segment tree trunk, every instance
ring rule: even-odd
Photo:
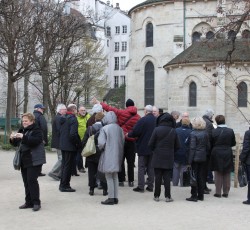
[[[13,111],[13,105],[16,103],[14,103],[12,94],[13,92],[14,82],[11,81],[11,77],[8,77],[7,95],[7,105],[6,112],[5,129],[8,136],[9,136],[11,132],[11,119]]]
[[[23,109],[23,113],[26,113],[28,108],[29,94],[28,88],[29,84],[29,77],[27,76],[25,76],[24,81],[24,102]]]

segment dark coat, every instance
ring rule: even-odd
[[[25,168],[35,166],[41,165],[45,163],[46,163],[45,151],[43,142],[43,138],[41,129],[35,124],[33,124],[25,128],[22,127],[22,128],[18,130],[18,133],[23,133],[23,137],[22,139],[18,138],[13,138],[15,139],[10,140],[10,143],[15,146],[19,146],[20,144],[21,160],[21,167]]]
[[[205,120],[206,124],[206,130],[208,133],[210,139],[210,143],[211,145],[212,131],[214,129],[213,122],[208,116],[204,115],[203,118]]]
[[[206,162],[207,158],[207,155],[210,151],[210,144],[208,132],[205,130],[196,130],[198,129],[191,131],[189,138],[189,151],[188,162],[190,165],[194,162]]]
[[[57,113],[53,120],[52,125],[52,133],[51,148],[54,148],[59,149],[60,139],[60,127],[61,123],[60,125],[61,114],[59,113]]]
[[[176,128],[176,132],[178,136],[180,144],[180,148],[175,152],[174,157],[174,162],[184,165],[187,165],[188,161],[188,145],[187,147],[186,142],[189,136],[192,131],[192,129],[190,129],[190,126],[184,125],[180,126],[182,127]]]
[[[242,151],[240,155],[240,158],[241,162],[246,163],[244,164],[250,165],[250,130],[246,131],[244,136],[243,147]]]
[[[151,137],[151,136],[156,124],[156,119],[152,113],[148,113],[148,114],[141,118],[136,124],[132,130],[128,133],[128,137],[138,138],[136,140],[136,144],[138,156],[147,156],[152,154],[152,152],[150,148],[148,147],[148,143]]]
[[[212,171],[216,171],[220,172],[225,173],[231,172],[233,169],[233,156],[232,147],[236,145],[235,136],[234,132],[232,129],[225,127],[217,127],[216,129],[212,130],[212,149],[210,159],[210,167]]]
[[[81,148],[81,142],[80,138],[78,134],[78,122],[76,116],[73,114],[66,114],[66,115],[61,117],[60,120],[60,125],[61,123],[60,130],[60,142],[59,149],[63,150],[64,151],[76,152],[77,150]]]
[[[43,114],[40,112],[36,110],[35,109],[33,113],[35,117],[35,123],[41,128],[43,136],[43,139],[46,147],[48,144],[48,131],[47,122]]]
[[[173,118],[170,114],[166,113],[163,113],[157,120],[157,125],[158,125],[154,130],[148,144],[153,153],[152,160],[152,167],[155,168],[171,169],[173,168],[174,158],[174,153],[179,147],[179,141],[175,128],[175,123]]]

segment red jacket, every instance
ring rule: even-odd
[[[123,129],[124,134],[125,134],[131,131],[134,126],[141,117],[137,113],[137,108],[134,106],[130,106],[125,109],[118,109],[114,107],[110,106],[105,103],[101,103],[102,106],[105,111],[112,111],[116,114],[119,126]],[[129,141],[135,141],[135,138],[130,138],[126,137],[126,140]]]

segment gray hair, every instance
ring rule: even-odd
[[[171,114],[173,117],[176,116],[180,117],[178,116],[180,116],[180,112],[178,111],[172,111]]]
[[[146,112],[151,113],[152,113],[153,109],[152,105],[146,105],[145,108]]]
[[[59,113],[61,109],[65,108],[67,107],[63,104],[58,104],[56,110],[57,113]]]
[[[191,121],[193,129],[205,130],[204,129],[206,128],[206,124],[205,120],[201,117],[195,117],[194,119],[193,117],[192,123]]]
[[[211,120],[214,115],[214,111],[212,109],[208,109],[205,111],[205,115],[209,118],[210,118]]]

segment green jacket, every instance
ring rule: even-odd
[[[86,113],[86,115],[84,117],[80,115],[77,116],[78,126],[78,133],[80,137],[81,141],[82,140],[86,131],[87,127],[86,128],[87,121],[91,116],[90,114]]]

